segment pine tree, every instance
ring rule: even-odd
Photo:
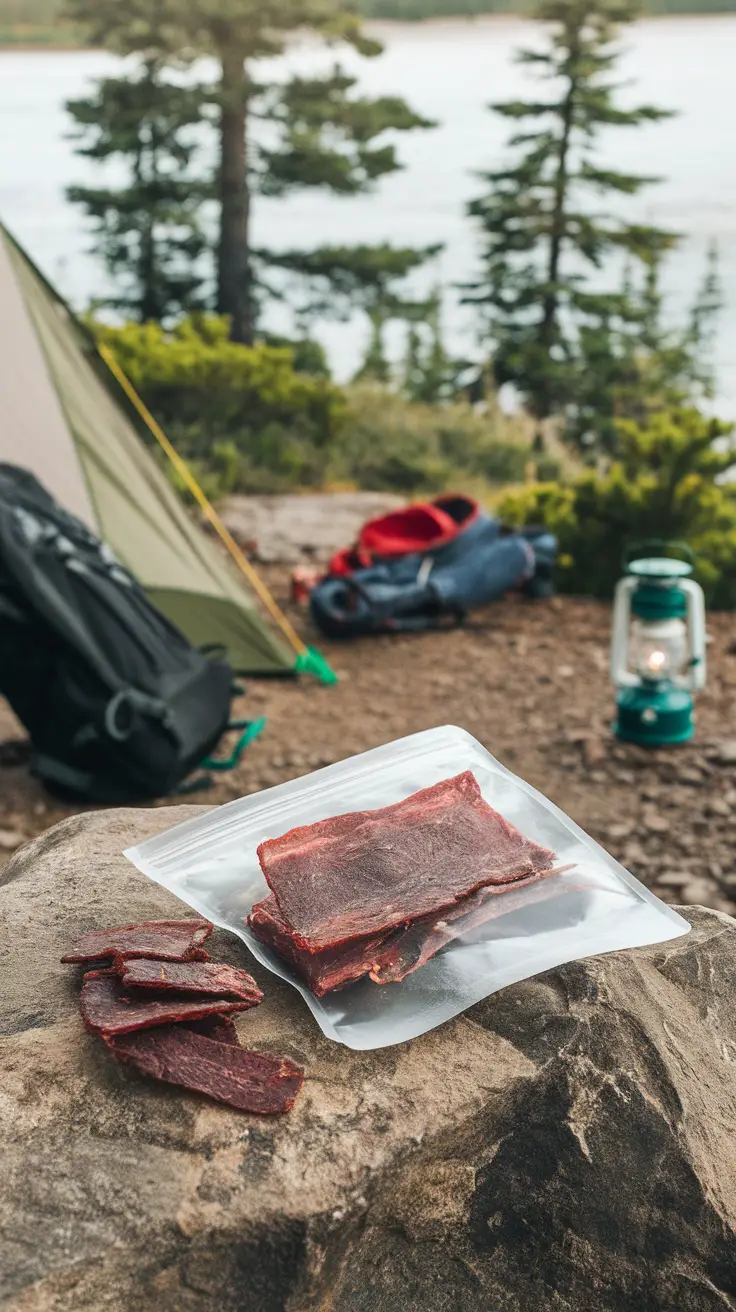
[[[367,347],[361,364],[354,377],[354,382],[367,379],[387,384],[391,381],[392,371],[387,351],[385,336],[387,321],[386,311],[379,307],[373,307],[368,314],[370,329]]]
[[[366,98],[355,94],[355,79],[336,67],[322,78],[294,78],[284,87],[259,79],[259,63],[284,51],[289,35],[298,29],[310,29],[335,45],[348,44],[368,58],[380,54],[381,46],[364,38],[357,19],[336,0],[129,0],[69,0],[70,17],[87,24],[90,39],[117,50],[162,59],[213,55],[219,71],[211,102],[217,117],[219,156],[215,193],[219,208],[216,309],[230,317],[234,340],[252,342],[259,310],[258,263],[251,241],[252,202],[258,194],[286,196],[305,188],[318,188],[349,195],[364,193],[381,177],[401,167],[393,144],[383,140],[386,133],[432,126],[397,97]],[[267,121],[273,141],[266,147],[255,141],[254,124]]]
[[[137,320],[164,320],[202,305],[205,270],[201,261],[208,245],[200,223],[200,206],[211,190],[197,171],[198,142],[195,129],[201,125],[203,106],[202,90],[171,83],[157,59],[146,60],[134,76],[102,79],[89,96],[69,103],[68,109],[74,121],[79,154],[102,164],[112,160],[124,162],[128,177],[121,186],[68,188],[69,199],[82,205],[93,224],[94,251],[101,256],[116,290],[103,301]]]
[[[419,327],[416,323],[410,323],[407,328],[405,353],[402,374],[402,392],[411,399],[417,399],[418,395],[422,389],[425,373],[425,345]]]
[[[715,345],[716,324],[720,313],[724,306],[723,292],[720,274],[720,259],[717,242],[711,242],[708,249],[705,274],[691,310],[688,337],[691,353],[698,365],[700,379],[707,399],[712,399],[714,384],[713,356]]]
[[[581,326],[578,344],[579,361],[575,394],[564,415],[564,436],[589,456],[619,456],[622,421],[646,427],[658,412],[682,406],[697,407],[712,397],[714,379],[712,353],[714,327],[722,303],[716,250],[710,248],[703,280],[685,325],[666,325],[661,287],[661,255],[649,260],[638,283],[630,271],[626,274],[617,307],[614,298]]]
[[[407,340],[404,368],[400,370],[402,391],[408,396],[428,402],[448,398],[455,389],[460,366],[446,355],[441,329],[441,290],[436,288],[426,297],[414,295],[406,280],[438,256],[443,248],[438,244],[422,248],[400,248],[385,244],[379,246],[321,247],[313,251],[286,251],[274,257],[259,251],[258,256],[289,278],[287,295],[307,336],[319,319],[349,320],[360,310],[368,319],[369,333],[367,352],[356,376],[389,381],[392,370],[387,356],[386,331],[391,322],[406,326]],[[416,370],[408,363],[416,347]]]
[[[590,283],[605,261],[622,255],[647,262],[674,244],[674,235],[652,226],[631,224],[598,206],[605,196],[634,196],[655,179],[609,169],[596,161],[595,150],[600,132],[611,127],[633,127],[667,117],[667,111],[647,105],[625,110],[617,105],[617,86],[611,75],[620,54],[616,44],[619,26],[637,17],[636,0],[540,0],[534,16],[551,27],[546,48],[521,50],[517,60],[537,76],[541,84],[533,99],[498,103],[492,109],[518,126],[508,145],[517,158],[484,175],[488,192],[471,203],[468,211],[482,231],[484,247],[482,275],[466,289],[465,299],[479,308],[498,383],[514,381],[534,415],[543,420],[564,409],[575,395],[580,366],[579,334],[586,324],[603,325],[607,316],[628,316],[620,293],[604,294]]]
[[[254,253],[257,261],[286,278],[286,293],[300,322],[309,330],[318,319],[348,320],[359,310],[371,320],[377,313],[384,322],[421,318],[430,302],[412,296],[406,285],[411,276],[441,252],[439,244],[421,248],[401,248],[385,243],[377,246],[325,246],[310,250],[295,250],[278,252],[260,251]]]
[[[409,322],[402,385],[403,392],[409,399],[426,404],[436,404],[455,399],[460,391],[462,377],[468,367],[466,362],[452,358],[447,351],[442,330],[442,290],[438,286],[425,303],[417,320]]]

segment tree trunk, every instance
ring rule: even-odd
[[[568,181],[568,159],[573,120],[577,81],[571,78],[567,96],[562,107],[562,122],[554,184],[547,276],[548,288],[542,301],[542,315],[539,326],[539,341],[543,349],[549,352],[554,346],[558,331],[559,297],[556,288],[560,272],[560,264],[564,239]],[[550,383],[545,379],[545,387],[540,392],[538,409],[540,419],[548,418],[554,407],[555,399]],[[540,425],[535,438],[535,450],[542,451],[545,445],[543,433]]]
[[[140,236],[139,277],[141,293],[138,316],[141,323],[161,320],[164,316],[164,308],[160,303],[157,284],[157,256],[154,225],[152,217],[145,219]]]
[[[556,331],[559,306],[557,291],[552,290],[559,277],[562,249],[565,232],[565,217],[568,181],[568,158],[573,117],[575,95],[577,90],[576,82],[571,82],[562,110],[562,128],[559,145],[550,231],[550,241],[547,277],[549,288],[543,302],[543,311],[540,336],[543,343],[549,346],[553,343]]]
[[[152,208],[148,207],[142,215],[140,229],[137,267],[138,289],[137,318],[142,323],[160,319],[157,291],[156,249],[155,240],[155,216]],[[145,167],[144,158],[146,151],[146,145],[141,137],[139,141],[134,167],[135,181],[141,195],[157,181],[156,156],[152,138],[153,130],[151,127],[148,145],[149,169]]]
[[[250,255],[250,196],[247,172],[247,143],[248,85],[243,51],[224,47],[221,52],[222,82],[222,103],[220,129],[221,147],[219,178],[219,199],[221,207],[220,234],[218,253],[218,312],[231,318],[231,340],[251,345],[254,338],[254,312]]]

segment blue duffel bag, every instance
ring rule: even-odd
[[[349,575],[328,575],[313,590],[310,598],[311,618],[327,637],[342,638],[389,632],[418,631],[462,623],[470,611],[497,599],[515,588],[534,596],[551,595],[552,573],[557,551],[557,540],[545,530],[528,529],[510,533],[491,516],[481,514],[458,536],[432,553],[414,553],[357,570]]]

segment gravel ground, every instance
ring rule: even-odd
[[[735,620],[729,615],[710,615],[709,686],[698,702],[698,739],[686,747],[650,752],[615,742],[609,731],[614,696],[607,676],[610,607],[585,600],[557,599],[550,602],[505,601],[476,616],[471,626],[451,632],[358,641],[348,646],[320,643],[341,677],[338,687],[326,688],[308,680],[251,680],[239,713],[268,715],[267,730],[234,773],[217,779],[213,790],[195,800],[220,802],[265,788],[405,734],[449,722],[465,727],[506,765],[541,790],[668,902],[703,905],[736,913],[736,655],[731,650]],[[25,840],[73,812],[45,795],[24,765],[0,764],[0,862]],[[15,737],[21,732],[0,700],[0,740]],[[286,570],[265,571],[281,600],[288,593]]]

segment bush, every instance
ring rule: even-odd
[[[367,489],[396,491],[407,495],[430,494],[456,487],[481,491],[522,479],[532,455],[530,437],[524,424],[507,418],[492,407],[482,415],[466,404],[428,405],[409,402],[383,384],[366,380],[347,389],[348,410],[330,466],[331,480]]]
[[[261,344],[249,347],[229,341],[227,319],[193,314],[168,332],[155,322],[114,327],[94,323],[94,331],[112,350],[125,372],[180,451],[219,488],[218,477],[223,468],[223,453],[226,449],[227,490],[248,486],[253,490],[269,490],[318,481],[326,462],[328,448],[336,441],[346,410],[342,391],[328,377],[297,371],[290,347]]]
[[[317,346],[307,343],[295,348],[270,341],[250,348],[230,342],[226,319],[194,314],[168,332],[155,323],[114,327],[93,323],[93,330],[107,345],[213,500],[233,492],[270,493],[310,487],[338,486],[393,491],[410,496],[456,488],[480,493],[523,478],[532,453],[526,425],[505,417],[491,406],[482,416],[466,404],[426,405],[409,402],[383,384],[367,381],[342,390],[326,376],[324,358]],[[551,460],[550,475],[559,476],[559,465]]]
[[[620,426],[622,457],[604,473],[585,472],[566,485],[550,481],[506,494],[498,503],[498,512],[509,524],[544,524],[560,538],[559,585],[562,591],[608,598],[622,572],[623,549],[650,538],[686,542],[696,554],[696,576],[704,588],[711,607],[736,607],[736,492],[718,480],[734,462],[734,450],[726,440],[732,427],[688,409],[678,409],[655,416],[645,428],[629,422]]]

